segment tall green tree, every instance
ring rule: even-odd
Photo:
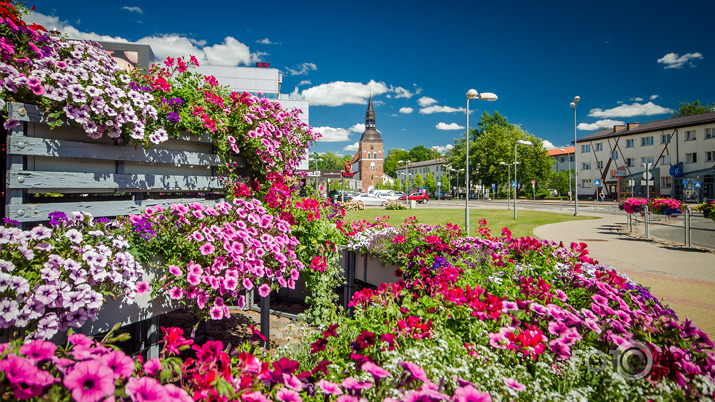
[[[422,178],[421,174],[418,173],[414,178],[413,181],[414,186],[416,187],[420,187],[425,185],[424,179]]]
[[[416,162],[425,161],[441,157],[441,154],[435,150],[429,149],[422,145],[419,145],[412,148],[409,152],[409,158],[412,162]]]
[[[570,188],[569,185],[570,172],[573,177],[573,170],[569,171],[563,171],[557,172],[552,174],[548,182],[547,189],[553,189],[557,190],[560,196],[568,196],[568,192]]]
[[[396,172],[399,169],[404,169],[404,163],[398,165],[398,161],[401,160],[406,161],[411,159],[409,151],[402,149],[390,149],[384,161],[383,168],[384,173],[394,178],[397,177]]]
[[[318,168],[321,170],[343,170],[345,161],[343,156],[339,156],[332,152],[326,152],[321,154],[315,153],[310,153],[310,159],[318,159]],[[311,169],[315,168],[315,161],[310,161],[310,167]]]
[[[679,102],[679,106],[678,110],[671,114],[672,119],[673,118],[689,116],[694,115],[711,112],[715,111],[715,103],[708,105],[702,105],[699,100],[690,103],[686,102]]]
[[[426,176],[425,180],[425,184],[427,187],[429,192],[433,194],[436,192],[437,188],[437,182],[434,176],[431,171],[429,171]]]
[[[451,192],[452,186],[451,180],[451,176],[449,175],[444,175],[441,181],[441,191],[446,192]]]

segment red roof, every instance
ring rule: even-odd
[[[549,150],[548,149],[549,156],[556,156],[560,155],[573,154],[575,150],[575,147],[570,147],[560,148]]]

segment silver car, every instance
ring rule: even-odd
[[[368,193],[362,193],[355,197],[353,197],[351,201],[356,202],[362,202],[364,205],[383,206],[387,204],[387,200]]]

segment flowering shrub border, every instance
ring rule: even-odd
[[[663,214],[671,216],[675,215],[676,216],[682,214],[685,207],[685,204],[678,200],[669,198],[656,198],[650,199],[635,197],[637,198],[627,198],[619,204],[619,209],[623,210],[629,214],[636,213],[643,215],[646,205],[650,213]]]

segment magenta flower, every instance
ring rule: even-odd
[[[183,298],[183,291],[181,288],[174,286],[176,287],[172,287],[169,293],[170,299],[175,300],[179,300]]]
[[[200,251],[202,255],[210,255],[214,253],[215,252],[215,248],[213,244],[208,242],[207,242],[199,248]]]
[[[136,292],[138,295],[142,295],[148,291],[150,286],[148,282],[146,281],[140,281],[136,283]]]
[[[363,389],[369,389],[373,387],[373,383],[365,381],[358,381],[351,377],[348,377],[343,380],[341,385],[345,388],[353,391],[357,391]]]
[[[302,399],[299,394],[295,391],[286,387],[279,389],[275,396],[278,401],[287,402],[302,402]]]
[[[409,372],[411,377],[409,378],[419,380],[425,382],[429,381],[424,370],[418,365],[412,362],[407,361],[403,362],[400,362],[399,365]]]
[[[271,290],[269,286],[270,285],[264,284],[260,286],[258,290],[259,294],[261,297],[265,297],[269,295]]]
[[[224,310],[222,306],[217,306],[215,305],[209,309],[209,314],[212,320],[221,320],[224,316]]]
[[[127,377],[131,376],[134,370],[135,366],[134,360],[119,350],[116,350],[109,353],[102,358],[110,369],[114,372],[114,378],[115,380],[121,377]]]
[[[95,402],[113,394],[115,390],[113,371],[103,362],[99,360],[85,360],[77,363],[65,378],[63,384],[72,391],[72,395],[75,400],[80,401]]]
[[[491,402],[492,399],[489,393],[485,392],[479,392],[474,386],[470,385],[466,385],[455,390],[452,402]]]
[[[51,359],[54,355],[56,350],[56,345],[52,342],[37,340],[32,342],[21,347],[20,352],[28,356],[28,358],[36,362],[38,362]]]
[[[152,402],[154,401],[159,402],[168,400],[168,392],[158,381],[150,377],[142,377],[138,379],[132,377],[129,380],[125,388],[127,394],[134,402]]]
[[[182,275],[182,273],[181,268],[175,265],[169,265],[168,267],[168,271],[173,275],[176,277],[178,277]]]
[[[339,395],[343,394],[343,393],[338,384],[322,379],[317,382],[316,386],[324,393],[332,395]]]
[[[193,402],[193,400],[186,390],[183,389],[172,384],[168,384],[164,386],[170,400],[178,402]]]
[[[506,385],[511,388],[517,391],[518,392],[523,392],[527,387],[516,380],[512,378],[503,377],[503,380]]]
[[[161,371],[161,363],[159,359],[158,358],[154,358],[144,363],[143,368],[147,375],[154,377],[152,376],[154,376]]]
[[[360,367],[365,371],[377,378],[385,378],[391,375],[388,371],[372,362],[366,362]]]

